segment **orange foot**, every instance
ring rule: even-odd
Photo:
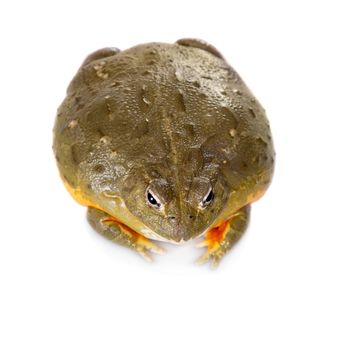
[[[197,247],[207,247],[207,251],[197,259],[196,263],[201,264],[205,263],[211,260],[212,262],[212,267],[217,267],[219,263],[229,248],[229,244],[226,244],[227,240],[226,239],[227,234],[230,229],[230,225],[229,221],[225,221],[218,226],[211,229],[207,232],[205,239],[198,244]]]
[[[108,217],[103,220],[103,224],[112,225],[117,226],[122,233],[124,234],[126,239],[123,240],[123,245],[133,249],[138,253],[146,260],[150,262],[153,261],[152,257],[150,253],[151,252],[159,254],[165,254],[165,249],[154,243],[142,235],[133,230],[129,227],[118,221],[112,217]]]

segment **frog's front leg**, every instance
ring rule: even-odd
[[[212,266],[216,267],[224,256],[242,236],[248,225],[250,213],[250,205],[247,205],[236,212],[233,217],[228,220],[223,222],[218,226],[211,229],[206,233],[205,239],[198,244],[198,247],[207,247],[207,251],[196,261],[200,264],[212,260]]]
[[[88,221],[93,228],[102,235],[112,241],[136,251],[148,261],[152,261],[150,252],[158,253],[160,254],[164,253],[164,249],[155,244],[140,234],[115,219],[108,214],[98,209],[89,206],[87,214]]]

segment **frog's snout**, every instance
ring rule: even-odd
[[[185,233],[183,225],[177,216],[169,216],[168,219],[169,224],[171,228],[171,239],[175,242],[179,242],[183,240],[184,240]]]
[[[169,223],[171,227],[171,240],[178,243],[183,242],[185,242],[193,238],[192,228],[190,224],[188,223],[183,221],[174,216],[169,216],[168,219]]]

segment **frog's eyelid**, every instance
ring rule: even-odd
[[[191,38],[184,38],[177,40],[176,43],[183,46],[187,46],[195,48],[201,49],[210,53],[219,58],[224,59],[223,55],[212,45],[201,39]]]
[[[146,199],[147,197],[148,192],[150,194],[151,194],[152,197],[156,200],[159,205],[159,209],[160,208],[164,205],[163,204],[159,197],[148,187],[146,190]]]
[[[110,198],[116,198],[120,197],[115,193],[103,191],[105,192],[102,193],[105,197]]]
[[[200,206],[203,207],[204,207],[209,204],[212,200],[212,199],[208,202],[206,204],[206,200],[211,192],[213,191],[212,186],[210,186],[209,189],[205,195],[200,203]]]

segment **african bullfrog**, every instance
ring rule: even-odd
[[[247,229],[251,204],[264,194],[272,179],[275,155],[269,124],[264,110],[237,73],[226,61],[216,48],[199,39],[181,39],[174,44],[158,43],[142,44],[123,51],[115,48],[104,48],[93,53],[86,58],[67,89],[67,94],[58,111],[55,123],[53,148],[61,177],[67,189],[76,201],[88,208],[88,220],[94,229],[111,240],[136,251],[147,259],[151,259],[151,252],[161,253],[163,250],[154,240],[176,243],[184,242],[203,235],[203,239],[198,245],[207,249],[198,262],[211,261],[215,266]]]

